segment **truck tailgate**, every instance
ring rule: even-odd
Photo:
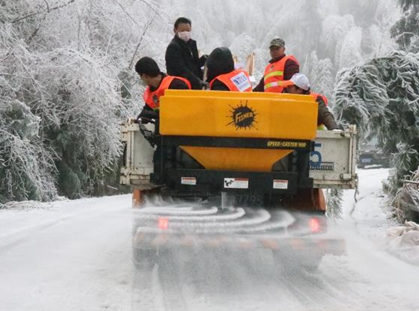
[[[355,171],[357,143],[356,136],[357,134],[355,126],[350,126],[348,130],[342,131],[317,131],[317,137],[315,143],[315,150],[311,153],[310,162],[310,175],[314,180],[314,188],[322,188],[353,189],[357,187],[357,176]]]

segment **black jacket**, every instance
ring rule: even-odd
[[[328,130],[339,129],[339,127],[337,124],[333,115],[329,110],[321,96],[318,96],[316,100],[318,104],[318,122],[317,120],[318,125],[322,124],[326,125],[325,126]]]
[[[196,41],[192,40],[185,42],[176,36],[171,41],[167,48],[165,57],[166,63],[167,74],[187,78],[191,83],[192,89],[202,89],[203,77],[201,68],[205,63],[206,57],[199,58]]]
[[[222,82],[218,80],[215,80],[210,89],[210,90],[217,91],[230,91],[230,89]]]
[[[220,47],[213,50],[209,56],[207,60],[207,82],[211,83],[210,82],[217,77],[223,74],[229,73],[234,70],[234,62],[233,57],[230,50],[224,47]],[[211,90],[228,91],[230,90],[225,84],[218,80],[215,80],[211,87]]]

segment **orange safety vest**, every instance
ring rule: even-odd
[[[268,64],[265,69],[264,76],[264,91],[269,92],[282,93],[284,86],[282,81],[284,81],[284,73],[286,61],[290,59],[294,61],[298,64],[298,62],[293,55],[287,55],[280,60],[276,62]]]
[[[191,89],[191,85],[189,81],[186,79],[181,77],[175,76],[168,76],[168,75],[164,77],[159,86],[155,91],[151,91],[149,85],[146,89],[143,95],[143,98],[145,102],[148,106],[154,110],[155,110],[159,109],[160,103],[160,97],[164,95],[165,90],[169,88],[170,85],[174,79],[178,79],[186,83],[189,89]]]
[[[212,86],[215,81],[218,80],[224,84],[228,87],[229,91],[248,92],[252,92],[252,85],[251,83],[249,74],[245,71],[240,69],[236,69],[229,73],[220,75],[213,79],[210,83],[210,89],[212,89]]]
[[[323,100],[326,106],[328,105],[328,101],[327,97],[321,94],[310,92],[310,94],[314,99],[315,100],[317,101],[317,98],[320,96]]]

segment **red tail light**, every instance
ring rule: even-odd
[[[312,217],[314,218],[310,218],[309,223],[310,228],[312,233],[317,233],[321,232],[322,228],[321,227],[321,223],[319,219],[320,218]]]
[[[158,228],[164,230],[168,229],[169,225],[169,219],[166,217],[159,217],[158,220]]]

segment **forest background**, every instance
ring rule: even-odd
[[[416,65],[415,75],[418,80],[416,46],[418,1],[399,0],[321,0],[249,1],[231,0],[160,0],[0,0],[0,204],[17,200],[55,200],[59,195],[71,198],[104,194],[118,186],[118,167],[122,148],[119,136],[119,125],[127,118],[138,114],[143,104],[141,96],[143,90],[132,67],[140,57],[147,56],[154,58],[165,72],[164,53],[173,35],[173,24],[177,17],[184,16],[192,19],[192,35],[202,53],[208,54],[216,47],[227,46],[243,64],[250,53],[255,53],[256,80],[260,79],[269,57],[268,44],[273,37],[283,37],[286,42],[287,53],[295,55],[301,64],[301,71],[309,76],[314,92],[326,94],[340,122],[357,122],[364,137],[379,132],[379,128],[369,126],[368,121],[372,116],[358,113],[369,102],[365,100],[365,88],[358,91],[350,80],[369,61],[399,57],[401,67],[409,56]],[[398,178],[410,172],[415,164],[411,162]],[[394,143],[388,152],[398,152]],[[360,95],[355,106],[354,93]],[[386,61],[378,67],[386,68]]]

